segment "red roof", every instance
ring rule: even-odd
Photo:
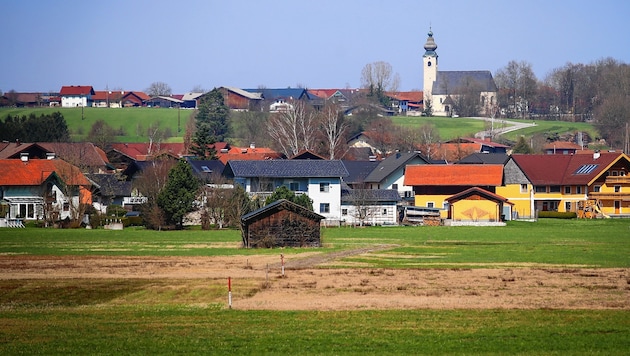
[[[81,95],[87,95],[94,94],[94,91],[92,86],[62,86],[62,87],[60,91],[60,96]]]
[[[468,164],[464,165],[408,165],[406,168],[404,184],[408,186],[416,186],[420,185],[427,186],[501,186],[503,179],[503,165],[477,164]]]
[[[91,185],[89,181],[81,172],[79,168],[59,159],[31,159],[25,162],[19,159],[4,159],[0,161],[0,186],[38,186],[44,183],[54,172],[67,184],[75,186],[77,185],[86,186]]]
[[[231,147],[227,153],[222,153],[218,150],[217,155],[218,159],[224,164],[231,160],[259,160],[282,159],[283,155],[269,148],[261,147],[257,147],[253,148],[249,147],[245,148],[235,147]]]
[[[565,141],[554,141],[556,142],[552,142],[545,144],[543,148],[546,150],[555,149],[568,149],[581,150],[584,148],[581,146],[576,144],[576,143]]]
[[[499,195],[478,187],[472,187],[445,199],[450,203],[453,203],[454,201],[458,201],[469,196],[474,195],[478,195],[483,196],[491,200],[499,202],[507,203],[513,206],[513,203],[508,202],[508,199]]]
[[[423,92],[421,91],[409,91],[405,92],[388,93],[389,96],[397,100],[402,100],[411,102],[418,103],[423,101]]]
[[[621,159],[625,159],[628,163],[628,157],[621,153],[605,152],[598,155],[535,155],[515,154],[511,157],[531,182],[533,185],[585,185],[590,184],[592,180],[598,177],[602,174],[614,163]]]
[[[115,143],[110,146],[115,150],[135,160],[146,160],[147,156],[153,156],[153,157],[164,154],[169,154],[176,157],[181,157],[187,153],[184,143],[155,143],[151,145],[148,143]]]

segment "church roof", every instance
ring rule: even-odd
[[[432,95],[441,95],[456,94],[457,88],[461,87],[465,84],[467,80],[471,80],[479,84],[481,92],[496,92],[497,88],[490,71],[484,70],[479,71],[438,71],[436,80],[433,84],[432,91]]]

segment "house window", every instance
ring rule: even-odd
[[[564,194],[571,194],[571,187],[569,186],[565,186],[565,189]]]
[[[611,175],[614,176],[618,176],[618,171],[611,171]]]
[[[601,185],[595,185],[593,188],[593,192],[601,192]]]
[[[571,202],[565,202],[565,212],[570,212],[571,210]]]
[[[328,203],[320,203],[320,210],[319,208],[320,213],[330,213],[330,204]]]
[[[348,214],[348,209],[342,209],[342,216],[347,216]]]
[[[527,184],[520,184],[520,192],[523,193],[527,193]]]
[[[289,189],[292,191],[299,191],[299,183],[297,182],[290,182],[289,185]]]
[[[536,186],[535,188],[535,192],[538,193],[546,193],[547,191],[546,186]]]
[[[582,186],[576,186],[576,194],[582,194]]]
[[[621,186],[619,185],[615,185],[614,188],[614,192],[617,193],[621,192]]]
[[[392,184],[392,189],[394,190],[398,190],[398,184]]]
[[[67,211],[65,212],[69,211],[69,204],[68,202],[64,202],[63,205],[63,211]]]
[[[442,209],[447,210],[449,209],[449,203],[445,201],[444,203],[443,201],[443,204]]]
[[[550,186],[549,188],[549,192],[552,193],[557,193],[561,192],[561,187],[559,186]]]
[[[382,215],[387,215],[387,209],[383,209],[382,211]]]
[[[427,207],[432,208],[434,208],[434,202],[427,202]]]
[[[322,182],[324,183],[320,183],[320,192],[326,192],[326,193],[330,191],[330,183],[326,182]]]

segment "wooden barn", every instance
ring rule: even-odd
[[[321,247],[320,232],[320,222],[324,217],[288,200],[282,199],[265,206],[241,217],[243,246],[249,248],[296,247]]]

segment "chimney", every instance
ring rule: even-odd
[[[20,158],[22,162],[28,162],[29,158],[29,153],[25,152],[21,152],[23,153],[20,153]]]
[[[250,142],[250,147],[251,149],[255,149],[255,144],[253,141],[251,144]]]
[[[596,160],[600,157],[600,153],[599,151],[595,151],[593,154],[593,159]]]
[[[20,146],[21,144],[19,139],[16,139],[16,146]]]

